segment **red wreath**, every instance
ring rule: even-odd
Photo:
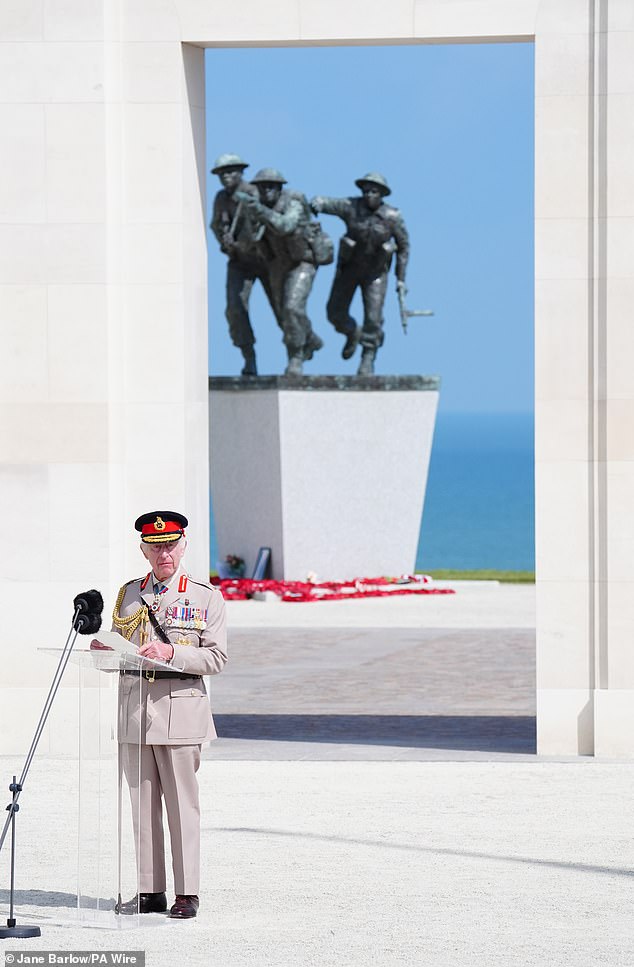
[[[430,587],[432,581],[431,577],[407,575],[399,578],[378,577],[374,578],[358,578],[346,582],[334,581],[317,583],[294,581],[263,580],[259,581],[243,578],[222,580],[216,576],[211,579],[214,584],[220,588],[226,600],[246,600],[252,598],[255,592],[273,591],[283,602],[310,602],[362,598],[413,595],[455,594],[454,589]]]

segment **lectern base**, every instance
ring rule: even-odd
[[[0,928],[0,939],[11,938],[23,939],[41,936],[41,931],[39,927],[35,926],[19,926],[15,925],[15,921],[7,921],[8,926],[4,928]]]

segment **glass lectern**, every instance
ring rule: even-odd
[[[135,832],[140,823],[138,796],[134,794],[140,784],[140,756],[138,750],[145,726],[142,701],[144,677],[152,681],[153,670],[176,671],[173,666],[140,657],[132,652],[78,648],[71,653],[70,662],[78,666],[77,745],[77,810],[77,829],[68,828],[68,849],[77,848],[77,905],[55,919],[87,926],[124,929],[140,925],[138,911],[129,912],[129,901],[138,896],[138,861]],[[132,742],[119,743],[121,706],[120,693],[125,680],[126,704],[134,703],[141,712],[133,718],[135,725],[131,733],[130,718],[125,737]],[[143,926],[161,922],[165,918],[143,915]],[[38,649],[59,658],[61,649]]]

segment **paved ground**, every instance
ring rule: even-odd
[[[575,762],[204,762],[201,768],[204,875],[199,920],[180,924],[156,916],[140,930],[123,933],[42,923],[43,937],[36,941],[5,941],[6,949],[85,950],[89,949],[146,950],[148,967],[167,967],[179,963],[204,967],[410,967],[546,967],[631,967],[634,956],[632,905],[634,856],[628,803],[634,786],[634,765]],[[72,914],[74,883],[74,816],[60,819],[60,765],[50,760],[41,766],[37,796],[24,809],[18,887],[24,922],[46,908],[56,916]],[[8,893],[1,889],[0,900],[4,908]]]
[[[235,629],[231,637],[231,660],[222,676],[212,682],[212,702],[220,740],[208,748],[211,758],[410,759],[443,758],[479,754],[488,758],[535,751],[534,695],[534,631],[525,629],[435,630],[403,628],[283,629],[267,630],[264,642],[262,630]]]
[[[231,660],[222,676],[212,681],[212,701],[220,739],[206,753],[215,759],[307,759],[376,760],[452,758],[502,758],[535,752],[534,693],[534,585],[501,585],[496,582],[438,582],[437,588],[455,587],[456,594],[302,603],[229,602]]]
[[[158,916],[144,918],[141,929],[119,932],[42,922],[42,940],[4,942],[6,950],[146,950],[148,967],[179,963],[225,967],[473,967],[631,966],[634,956],[634,922],[631,918],[634,860],[628,803],[634,790],[634,762],[541,760],[533,754],[533,589],[489,586],[446,598],[371,602],[306,605],[232,605],[232,663],[214,683],[213,700],[223,738],[209,747],[201,767],[203,881],[201,913],[195,922],[175,923]],[[18,892],[22,923],[46,913],[58,920],[72,916],[75,892],[76,776],[66,761],[36,758],[20,814]],[[0,903],[6,906],[7,856],[0,857]],[[88,895],[98,867],[89,856],[84,881]],[[93,834],[107,848],[113,837],[106,824]],[[0,775],[9,776],[20,764],[0,758]]]
[[[265,603],[253,601],[229,602],[228,609],[231,628],[346,628],[396,627],[403,628],[520,628],[535,629],[535,585],[516,585],[474,581],[470,582],[436,582],[439,588],[454,587],[458,593],[451,595],[431,595],[372,598],[306,603]]]

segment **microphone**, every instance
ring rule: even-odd
[[[91,589],[76,596],[73,602],[75,609],[79,609],[80,613],[95,614],[101,614],[103,610],[104,604],[103,598],[99,590]]]
[[[102,621],[101,616],[104,605],[103,599],[101,594],[98,590],[92,589],[75,596],[73,603],[77,617],[74,619],[73,628],[81,634],[94,634],[100,629]]]
[[[100,629],[102,622],[101,615],[93,613],[88,614],[84,613],[80,613],[74,623],[74,628],[82,635],[94,634]]]

